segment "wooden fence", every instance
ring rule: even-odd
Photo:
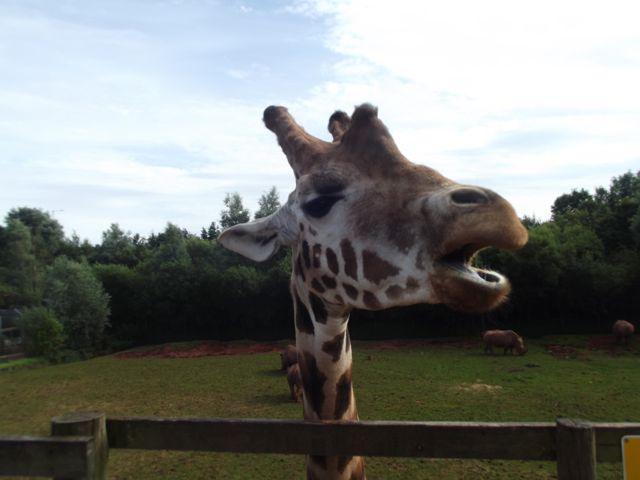
[[[78,413],[52,419],[50,437],[0,436],[0,475],[43,476],[70,479],[105,480],[109,449],[177,450],[248,453],[333,455],[477,459],[497,459],[557,462],[558,480],[590,480],[596,478],[596,462],[621,462],[621,438],[626,435],[640,435],[640,423],[592,423],[579,420],[559,419],[554,423],[401,422],[311,422],[290,420],[169,418],[145,417],[107,417],[100,413]]]

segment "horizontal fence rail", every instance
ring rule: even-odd
[[[419,422],[313,422],[298,420],[136,417],[108,417],[99,413],[81,413],[52,418],[52,437],[0,437],[0,475],[34,475],[64,478],[106,479],[106,469],[109,449],[167,450],[279,454],[307,454],[325,456],[366,456],[557,461],[559,480],[590,480],[596,478],[596,462],[621,462],[621,438],[626,435],[640,435],[640,423],[592,423],[578,420],[558,419],[555,423]]]
[[[39,476],[77,478],[84,477],[91,468],[90,464],[94,446],[94,439],[90,437],[79,436],[59,437],[5,436],[0,436],[0,476]]]
[[[555,460],[555,423],[502,423],[430,422],[313,422],[289,420],[235,419],[135,418],[116,417],[107,419],[109,447],[158,450],[185,450],[248,453],[303,454],[330,456],[337,455],[346,456],[350,455],[404,457],[496,459],[527,460]]]

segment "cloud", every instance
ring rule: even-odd
[[[328,29],[323,43],[342,58],[332,65],[334,77],[317,85],[303,104],[315,112],[328,103],[352,105],[364,101],[375,102],[401,149],[412,160],[432,166],[458,181],[481,184],[495,189],[512,200],[519,213],[547,218],[554,198],[574,188],[607,185],[611,177],[639,166],[640,132],[640,32],[636,24],[637,10],[632,2],[559,2],[544,1],[526,4],[497,0],[488,1],[416,2],[400,0],[391,5],[383,1],[355,0],[347,1],[307,0],[295,3],[290,10],[325,23]]]

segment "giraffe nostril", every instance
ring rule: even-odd
[[[461,205],[469,205],[486,204],[489,200],[487,195],[482,191],[478,189],[465,187],[467,188],[461,188],[456,190],[451,193],[451,198],[454,203]]]

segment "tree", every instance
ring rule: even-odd
[[[56,318],[53,312],[43,307],[34,307],[24,310],[18,322],[24,341],[25,349],[28,355],[33,356],[43,356],[52,362],[59,360],[61,350],[64,344],[65,338],[63,331],[63,326]]]
[[[9,307],[23,307],[37,304],[40,300],[42,273],[34,255],[31,234],[28,228],[18,219],[9,219],[7,227],[3,231],[3,247],[0,251],[0,281],[5,287],[0,290],[0,304]]]
[[[138,263],[137,253],[135,244],[130,232],[124,232],[117,223],[113,223],[102,235],[102,243],[97,248],[96,260],[101,263],[114,264],[121,264],[129,266],[133,266]]]
[[[204,240],[213,240],[217,239],[220,233],[220,229],[213,220],[207,230],[203,226],[200,237]]]
[[[67,338],[67,345],[74,350],[93,352],[100,350],[103,346],[104,330],[109,324],[109,297],[105,292],[101,283],[94,275],[92,270],[86,262],[78,263],[63,256],[56,258],[46,275],[44,294],[45,304],[51,309],[62,324]]]
[[[563,194],[556,199],[551,209],[553,218],[555,219],[560,215],[566,214],[576,210],[583,210],[590,213],[594,206],[594,198],[584,189],[577,190],[575,189],[569,194]]]
[[[249,222],[250,218],[249,210],[244,207],[243,205],[241,196],[237,192],[231,194],[227,193],[224,200],[224,204],[226,208],[221,211],[221,216],[220,223],[223,228],[228,228],[237,224]]]
[[[278,210],[281,206],[279,198],[279,193],[274,185],[268,192],[263,193],[258,202],[259,208],[254,215],[254,219],[262,218],[274,213]]]
[[[59,222],[53,218],[50,214],[39,209],[26,207],[11,209],[6,217],[7,223],[12,220],[19,220],[30,230],[33,245],[34,253],[38,262],[42,265],[47,265],[53,260],[63,246],[65,240],[63,228]]]

